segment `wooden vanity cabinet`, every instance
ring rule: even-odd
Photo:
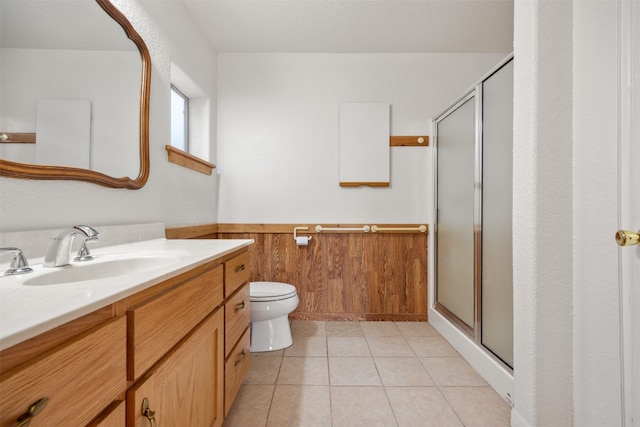
[[[47,407],[32,419],[30,426],[148,427],[153,425],[201,427],[220,426],[236,395],[249,366],[249,251],[244,248],[181,274],[15,346],[0,353],[0,427],[14,427],[18,418],[40,399],[49,398]]]

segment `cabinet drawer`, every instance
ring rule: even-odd
[[[138,378],[154,364],[223,301],[223,266],[219,265],[213,269],[205,272],[200,275],[190,279],[178,287],[134,309],[127,312],[129,324],[129,354],[128,377],[132,381]]]
[[[47,397],[49,401],[43,411],[34,417],[31,426],[75,426],[86,425],[121,395],[126,389],[126,318],[122,316],[81,334],[31,362],[7,372],[0,378],[0,426],[10,426],[36,402]]]
[[[234,293],[235,290],[245,282],[249,281],[250,275],[250,258],[248,250],[225,262],[225,297],[227,297]]]
[[[225,307],[225,356],[228,356],[245,329],[249,325],[250,319],[250,288],[248,282],[242,287],[226,302]]]
[[[225,416],[227,415],[238,392],[249,367],[250,361],[250,335],[249,328],[247,327],[237,345],[233,350],[225,365]]]

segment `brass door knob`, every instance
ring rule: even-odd
[[[636,232],[624,230],[619,230],[615,236],[616,241],[619,246],[629,246],[636,245],[640,244],[640,231]]]

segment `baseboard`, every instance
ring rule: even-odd
[[[289,315],[290,320],[312,320],[335,321],[427,321],[427,314],[416,313],[404,314],[384,313],[380,314],[376,313],[304,313],[294,312]]]
[[[430,307],[428,314],[430,323],[490,385],[503,399],[511,405],[513,404],[513,375],[511,371],[481,348],[465,334],[458,329],[439,313]]]

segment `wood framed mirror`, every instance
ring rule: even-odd
[[[149,110],[151,63],[149,52],[143,40],[123,13],[107,0],[22,1],[16,0],[2,0],[0,16],[2,20],[2,73],[0,123],[0,176],[25,179],[85,181],[113,188],[139,189],[146,183],[149,173]],[[44,92],[34,93],[33,86],[45,87],[45,80],[56,73],[64,78],[50,83]],[[76,93],[76,88],[84,85],[90,88],[90,93]],[[69,145],[75,138],[88,143],[78,147]],[[81,122],[80,132],[65,124]],[[64,86],[72,93],[48,90]],[[107,34],[106,40],[97,40],[94,36],[99,33]],[[3,81],[14,73],[19,82]],[[56,70],[57,64],[69,66],[65,71]],[[95,23],[85,17],[90,14],[99,18]],[[31,75],[37,79],[34,84],[24,79]],[[41,66],[26,67],[30,60]],[[35,42],[36,38],[43,46],[25,45]],[[26,111],[26,118],[18,115],[17,110]],[[123,72],[128,63],[133,71]],[[13,46],[11,38],[8,34],[16,34]],[[64,41],[52,42],[58,35]],[[37,50],[43,56],[34,59]],[[45,34],[43,29],[52,30],[52,34]],[[90,55],[79,60],[79,54]],[[24,134],[31,135],[25,138],[15,137]],[[45,157],[45,153],[52,153],[52,157]]]

